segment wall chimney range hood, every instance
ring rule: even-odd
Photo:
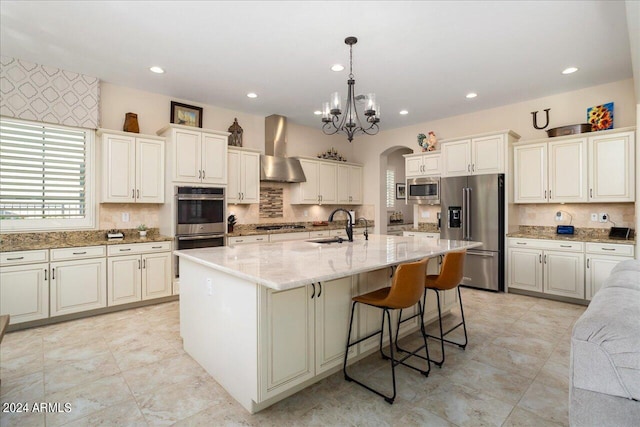
[[[265,154],[261,156],[261,181],[284,182],[292,183],[307,182],[301,165],[298,159],[286,157],[286,132],[287,128],[286,117],[279,115],[272,115],[265,118]]]

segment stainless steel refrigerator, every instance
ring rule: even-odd
[[[462,284],[466,286],[497,291],[504,290],[504,183],[504,174],[494,174],[473,176],[441,178],[441,238],[453,240],[469,240],[482,242],[482,246],[468,251],[465,263],[464,278]]]

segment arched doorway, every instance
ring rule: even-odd
[[[386,234],[391,212],[401,212],[405,223],[409,222],[413,222],[413,206],[405,204],[403,200],[396,199],[396,183],[405,183],[405,177],[404,154],[410,154],[415,151],[405,146],[394,146],[388,148],[381,153],[379,161],[380,168],[379,173],[380,191],[378,197],[378,210],[376,213],[376,232],[382,234]]]

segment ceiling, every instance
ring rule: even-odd
[[[320,118],[313,114],[334,90],[346,96],[349,52],[343,38],[354,34],[359,40],[353,51],[356,94],[375,92],[381,107],[381,129],[389,129],[490,108],[633,77],[624,1],[550,1],[346,2],[324,1],[307,2],[235,1],[224,2],[42,1],[0,1],[0,48],[3,55],[95,76],[106,82],[257,115],[282,114],[295,123],[320,128]],[[560,73],[567,66],[578,66],[580,71],[567,76]],[[149,66],[163,66],[166,74],[151,74]],[[347,66],[341,73],[329,70],[336,62]],[[464,98],[469,91],[478,93],[477,99]],[[258,93],[256,100],[245,97],[248,91]],[[406,116],[397,114],[403,109],[410,111]]]

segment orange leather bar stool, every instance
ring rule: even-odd
[[[396,390],[395,367],[400,364],[418,371],[427,377],[430,371],[430,366],[426,332],[423,323],[421,328],[423,337],[424,345],[400,359],[395,359],[393,349],[393,339],[390,310],[403,309],[411,307],[418,303],[420,312],[424,316],[424,308],[420,301],[424,288],[424,282],[428,258],[417,262],[400,264],[397,268],[391,286],[352,298],[351,315],[346,349],[343,367],[344,376],[347,381],[352,381],[384,398],[388,403],[392,404],[396,396]],[[391,361],[393,391],[393,396],[388,396],[373,388],[351,377],[347,372],[347,360],[349,352],[349,348],[380,333],[380,351],[383,358]],[[351,343],[351,335],[355,308],[358,303],[382,309],[382,324],[380,330],[355,341]],[[425,351],[428,369],[424,371],[403,362],[414,355],[424,347]],[[385,317],[388,325],[390,356],[386,356],[382,350],[383,340],[383,333],[385,325]]]
[[[440,275],[427,275],[425,282],[425,303],[426,301],[426,294],[429,289],[435,291],[437,303],[440,336],[435,336],[427,334],[427,337],[440,340],[441,345],[442,359],[439,361],[430,360],[440,368],[444,362],[445,358],[444,342],[456,345],[464,350],[468,342],[466,326],[459,284],[460,284],[463,278],[464,264],[466,255],[465,251],[447,253],[444,257]],[[444,291],[457,288],[458,297],[461,311],[462,321],[445,332],[443,332],[441,311],[440,295],[440,291]],[[448,334],[462,325],[464,332],[464,343],[451,341],[443,338]]]

